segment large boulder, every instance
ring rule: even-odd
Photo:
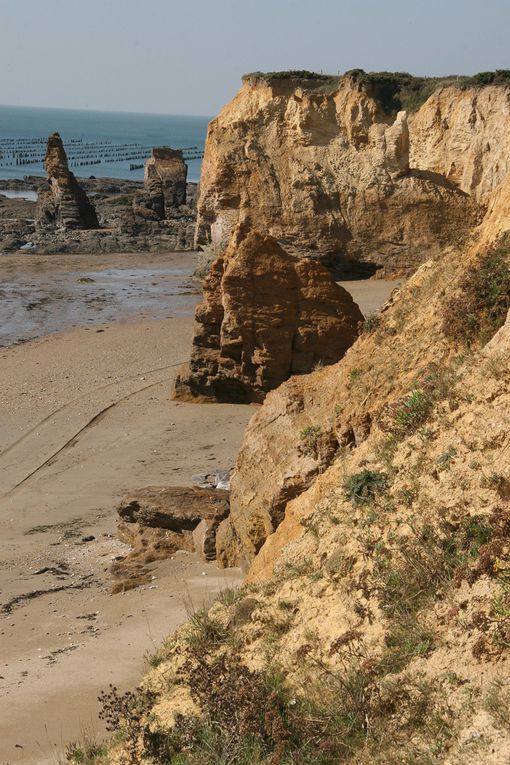
[[[178,373],[175,385],[175,396],[182,399],[207,398],[220,401],[257,402],[292,375],[307,373],[317,366],[331,364],[339,360],[356,339],[363,316],[348,292],[335,283],[329,271],[315,260],[295,258],[286,253],[274,239],[251,229],[247,224],[241,224],[234,233],[227,251],[214,262],[204,285],[203,299],[196,310],[196,324],[190,364]]]
[[[45,166],[48,177],[48,185],[39,189],[36,210],[36,227],[46,229],[93,229],[99,227],[97,215],[94,207],[90,202],[85,192],[78,183],[73,173],[69,170],[68,163],[62,140],[58,132],[49,137],[45,159]]]

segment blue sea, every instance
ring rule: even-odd
[[[27,146],[37,147],[43,152],[45,139],[53,132],[60,132],[69,156],[75,153],[78,158],[75,162],[70,161],[71,168],[75,175],[85,177],[94,176],[142,180],[143,168],[130,170],[130,164],[141,165],[152,146],[167,146],[192,149],[191,154],[203,151],[209,117],[72,110],[51,108],[0,106],[0,178],[22,178],[27,175],[45,175],[42,163],[37,160],[30,164],[16,165],[6,150],[10,146],[23,149],[23,139],[40,139],[39,144],[25,142]],[[200,178],[201,159],[188,159],[188,180],[196,182]],[[94,156],[99,163],[80,166],[80,155]],[[130,159],[123,158],[129,154],[137,157]],[[124,151],[123,146],[133,147]]]

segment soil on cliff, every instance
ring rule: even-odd
[[[484,222],[463,249],[451,249],[423,265],[388,303],[338,364],[288,382],[269,394],[248,427],[232,481],[230,535],[224,551],[228,561],[242,556],[252,564],[242,589],[224,593],[211,609],[195,612],[189,624],[167,639],[135,696],[127,699],[112,691],[102,699],[113,728],[121,728],[125,737],[93,755],[98,760],[135,762],[142,754],[154,763],[175,762],[197,765],[222,762],[334,764],[430,763],[503,765],[510,759],[510,543],[510,219],[510,184],[507,180],[490,200]],[[323,436],[336,440],[336,450],[323,451]]]

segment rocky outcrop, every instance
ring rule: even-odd
[[[459,280],[471,264],[476,271],[477,258],[510,230],[510,180],[509,175],[491,198],[483,224],[476,230],[472,247],[458,251],[448,250],[440,261],[424,263],[408,282],[397,291],[383,308],[371,331],[363,334],[339,363],[306,377],[295,377],[270,393],[248,425],[231,480],[231,510],[229,518],[223,522],[218,535],[218,560],[222,565],[239,564],[249,566],[262,548],[265,552],[255,565],[255,571],[269,570],[278,556],[280,548],[303,531],[295,521],[294,509],[300,495],[310,489],[335,461],[335,454],[322,448],[322,439],[328,438],[341,447],[360,447],[374,430],[381,429],[381,415],[414,389],[425,391],[423,400],[433,401],[435,396],[445,396],[455,377],[455,370],[447,371],[449,360],[460,351],[445,327],[445,292],[453,299]]]
[[[220,401],[261,401],[267,392],[277,387],[292,375],[310,372],[315,366],[334,363],[341,358],[357,336],[363,316],[349,294],[334,282],[328,270],[315,261],[308,259],[298,260],[287,254],[274,239],[250,229],[249,224],[241,224],[233,234],[227,251],[215,261],[205,282],[203,300],[196,310],[196,325],[189,367],[179,373],[175,385],[175,395],[179,398],[207,397]]]
[[[169,217],[171,211],[180,206],[186,204],[186,193],[187,167],[181,150],[175,150],[168,147],[153,148],[150,158],[145,162],[144,181],[144,192],[136,195],[133,202],[133,210],[135,217],[139,217],[143,220],[164,220]]]
[[[42,228],[70,230],[75,229],[93,229],[99,226],[97,215],[94,207],[68,167],[67,158],[60,135],[55,132],[48,140],[45,162],[45,166],[48,176],[48,187],[39,190],[36,211],[36,227]]]
[[[234,227],[248,213],[257,226],[278,240],[290,252],[300,256],[312,253],[349,270],[353,261],[364,261],[386,273],[409,273],[444,246],[454,243],[478,221],[478,205],[465,192],[440,174],[424,170],[409,155],[413,137],[405,111],[390,118],[362,84],[346,76],[331,93],[321,92],[321,80],[313,87],[298,80],[248,79],[237,95],[210,124],[204,156],[198,211],[196,244],[203,247],[212,246],[217,253],[223,251]]]
[[[89,177],[79,179],[80,187],[89,195],[94,194],[94,204],[100,228],[84,229],[54,228],[55,224],[47,219],[39,203],[20,199],[0,198],[0,251],[15,251],[26,245],[40,253],[166,252],[192,250],[195,229],[197,184],[187,183],[186,204],[175,208],[166,208],[167,219],[163,220],[153,220],[137,217],[133,214],[133,201],[136,196],[143,193],[143,183],[131,180]],[[48,180],[39,177],[28,176],[23,179],[2,180],[1,184],[5,189],[23,192],[36,192],[48,201]],[[36,222],[36,210],[40,217]],[[55,212],[52,206],[51,215]]]
[[[184,487],[147,487],[134,492],[123,499],[117,509],[120,520],[118,526],[118,537],[132,548],[130,553],[121,563],[117,562],[112,570],[116,580],[114,591],[130,588],[146,581],[148,573],[144,566],[152,561],[169,557],[178,550],[196,552],[205,560],[214,560],[216,553],[216,532],[220,523],[229,513],[229,491]]]

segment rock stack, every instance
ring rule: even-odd
[[[190,364],[179,373],[175,385],[175,396],[182,399],[207,398],[219,401],[255,402],[263,400],[267,392],[277,387],[292,375],[310,372],[317,365],[330,364],[339,360],[356,339],[363,316],[349,294],[335,283],[329,271],[315,260],[295,258],[287,254],[274,239],[240,224],[233,234],[226,252],[216,259],[205,282],[203,299],[195,311],[196,325]]]
[[[145,164],[144,181],[144,190],[134,198],[133,211],[135,216],[147,220],[165,220],[168,216],[169,211],[186,204],[186,191],[187,167],[181,150],[176,150],[167,147],[153,148],[151,156]]]
[[[40,228],[69,230],[74,229],[92,229],[100,227],[94,206],[90,202],[86,194],[78,183],[73,173],[69,170],[67,158],[59,132],[49,136],[45,158],[45,166],[48,176],[48,186],[39,190],[36,211],[36,226]]]

